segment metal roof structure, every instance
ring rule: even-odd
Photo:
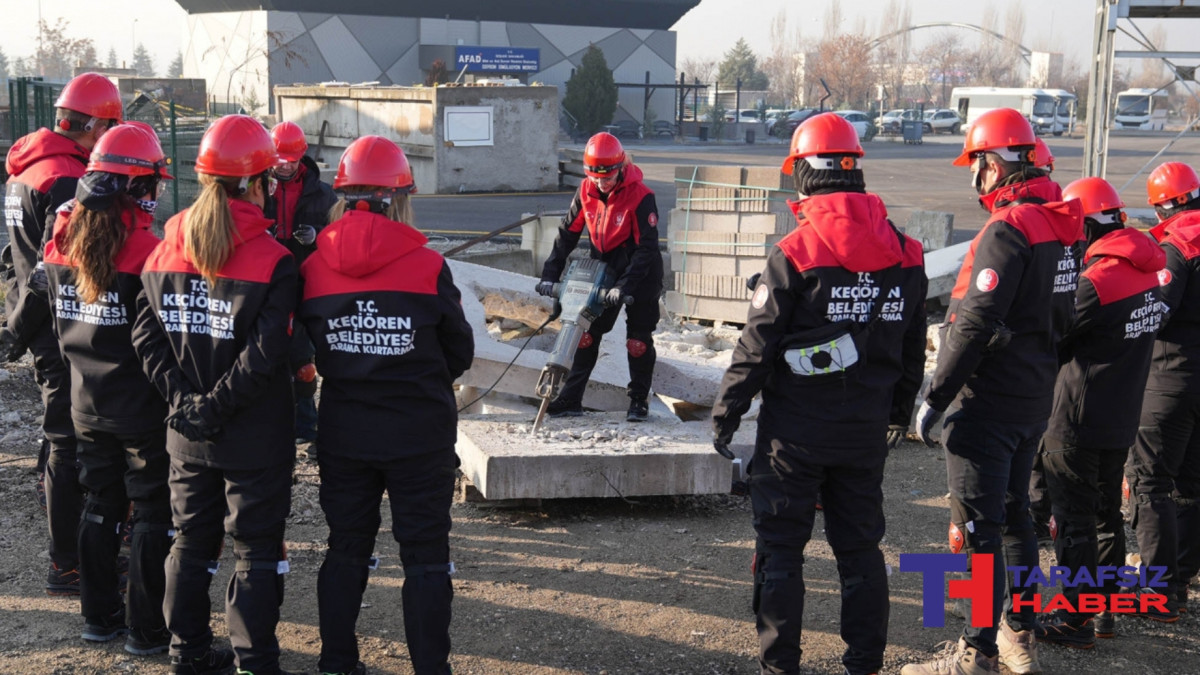
[[[699,4],[700,0],[604,0],[597,2],[586,0],[525,0],[521,2],[501,2],[494,0],[445,0],[435,3],[424,0],[340,0],[336,4],[325,0],[175,0],[188,14],[253,11],[274,11],[348,15],[389,16],[477,21],[494,21],[565,25],[667,30],[690,10]]]

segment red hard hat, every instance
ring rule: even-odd
[[[97,171],[132,176],[158,175],[163,178],[173,178],[166,170],[166,159],[156,135],[142,127],[145,123],[129,123],[116,126],[104,134],[93,148],[86,171]]]
[[[1035,155],[1034,166],[1039,169],[1046,168],[1053,170],[1054,156],[1046,143],[1041,138],[1037,138],[1035,142]]]
[[[1036,145],[1036,136],[1028,120],[1016,110],[1009,108],[997,108],[989,111],[979,116],[971,126],[964,143],[963,152],[952,163],[956,166],[970,166],[973,153],[985,151],[999,151],[1001,155],[1009,154],[1002,151],[1015,147],[1032,147]],[[1014,161],[1020,157],[1004,158]]]
[[[212,124],[202,137],[195,166],[196,173],[221,176],[240,177],[255,176],[280,164],[279,157],[269,134],[260,122],[249,116],[234,114],[222,117]]]
[[[781,169],[784,174],[792,175],[795,160],[815,155],[828,154],[863,156],[864,152],[859,142],[857,131],[851,123],[839,115],[831,112],[827,112],[812,116],[802,122],[794,131],[791,142],[789,155],[784,161]],[[842,166],[829,168],[846,168]]]
[[[308,145],[303,131],[296,123],[289,121],[285,121],[275,126],[271,131],[271,136],[281,159],[290,162],[299,161],[307,151]]]
[[[55,103],[55,108],[67,109],[99,119],[115,119],[119,121],[123,119],[123,109],[118,89],[112,81],[100,74],[88,72],[78,75],[66,84]]]
[[[585,174],[590,177],[604,177],[622,168],[626,161],[626,155],[620,142],[615,136],[606,132],[596,134],[590,138],[585,147],[583,161]]]
[[[1077,199],[1081,201],[1085,216],[1091,216],[1107,211],[1124,207],[1125,205],[1119,196],[1116,189],[1106,180],[1098,177],[1087,177],[1072,182],[1063,189],[1063,200]]]
[[[1147,187],[1148,201],[1151,206],[1172,206],[1185,203],[1196,197],[1197,190],[1200,190],[1200,179],[1193,168],[1187,164],[1180,162],[1166,162],[1157,167],[1148,178]]]
[[[371,135],[358,138],[347,147],[341,158],[333,185],[335,189],[347,186],[374,186],[386,188],[411,189],[414,185],[414,179],[410,165],[403,151],[392,141],[383,137]]]

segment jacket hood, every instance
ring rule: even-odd
[[[897,233],[887,219],[886,207],[876,194],[840,192],[814,196],[798,201],[788,201],[802,228],[806,226],[814,228],[819,238],[831,251],[842,267],[853,272],[875,271],[901,263],[903,253]]]
[[[342,218],[324,228],[317,239],[317,254],[334,270],[344,275],[357,278],[371,274],[426,244],[429,240],[413,227],[371,212],[348,210]]]
[[[73,157],[80,160],[85,167],[91,153],[69,138],[45,128],[42,128],[17,140],[8,153],[6,160],[6,171],[11,176],[18,175],[36,163],[51,157],[60,156]]]
[[[1085,265],[1092,259],[1100,256],[1123,258],[1141,272],[1157,272],[1165,267],[1166,255],[1160,246],[1156,245],[1152,239],[1136,229],[1127,228],[1108,233],[1097,240],[1087,249],[1084,258]]]
[[[265,234],[274,223],[263,215],[261,208],[250,202],[240,199],[230,199],[229,204],[235,224],[236,234],[234,238],[234,244],[235,248],[252,239]],[[184,250],[183,233],[183,226],[190,212],[189,208],[180,212],[169,220],[164,227],[164,240],[174,241],[179,246],[179,250]],[[187,262],[192,262],[189,258]]]
[[[996,188],[991,192],[980,197],[980,202],[989,213],[1019,200],[1032,199],[1047,202],[1058,202],[1062,200],[1062,187],[1047,176],[1040,176],[1026,181],[1012,183]]]
[[[1157,225],[1149,230],[1150,235],[1158,242],[1162,242],[1168,237],[1177,231],[1181,230],[1200,223],[1200,210],[1189,210],[1178,213],[1161,222]]]

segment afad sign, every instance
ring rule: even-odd
[[[465,69],[469,72],[516,73],[535,73],[540,71],[540,50],[536,48],[459,46],[456,46],[456,71]]]
[[[1109,595],[1102,593],[1080,593],[1075,606],[1064,595],[1056,595],[1043,604],[1042,594],[1035,594],[1030,601],[1013,595],[1013,612],[1030,608],[1036,613],[1049,613],[1062,610],[1072,613],[1143,613],[1151,607],[1167,612],[1167,597],[1160,593],[1137,593],[1137,588],[1165,588],[1168,584],[1160,579],[1166,568],[1158,567],[1099,566],[1094,577],[1086,567],[1076,570],[1066,567],[1050,567],[1048,574],[1039,567],[1008,567],[1007,571],[1014,575],[1014,586],[1038,585],[1101,588],[1109,582],[1133,592]],[[968,568],[968,554],[940,554],[900,554],[900,571],[922,573],[923,623],[925,627],[943,627],[946,595],[952,599],[966,599],[971,601],[970,625],[974,627],[993,627],[993,554],[970,554],[971,576],[967,579],[953,579],[946,583],[946,572],[966,572]]]

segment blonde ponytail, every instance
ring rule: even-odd
[[[185,256],[204,277],[211,287],[215,282],[218,273],[233,253],[236,225],[230,208],[227,188],[218,177],[206,174],[198,174],[198,180],[203,189],[189,210],[183,225]]]

